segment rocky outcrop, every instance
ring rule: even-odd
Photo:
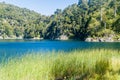
[[[120,43],[120,38],[118,40]]]
[[[94,38],[86,38],[86,40],[84,41],[88,42],[92,42],[92,39]]]
[[[101,38],[86,38],[86,40],[84,41],[89,42],[114,42],[114,39],[111,37],[105,37]]]
[[[55,39],[58,40],[68,40],[69,39],[67,35],[62,35],[57,38]]]
[[[4,36],[0,36],[0,39],[23,39],[23,36],[15,37],[17,36],[9,36],[11,37],[7,36],[2,37]]]
[[[4,40],[11,39],[29,39],[38,40],[42,40],[43,38],[36,37],[32,38],[23,38],[23,36],[15,37],[17,36],[12,36],[10,37],[6,36],[4,37],[0,36],[0,39],[6,39]]]
[[[104,35],[103,37],[94,37],[96,38],[90,37],[86,38],[86,40],[84,41],[91,42],[119,42],[120,41],[120,37],[118,35],[114,34],[106,34],[108,35]],[[116,37],[117,37],[117,38],[116,39]]]
[[[3,39],[2,35],[1,37],[0,35],[0,39]]]

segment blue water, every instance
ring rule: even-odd
[[[83,50],[81,49],[90,49],[94,48],[92,49],[96,48],[101,49],[99,48],[108,49],[115,49],[120,50],[120,42],[109,42],[111,43],[107,42],[87,42],[75,41],[71,40],[67,41],[58,41],[42,40],[0,40],[0,59],[4,57],[6,58],[16,56],[22,55],[26,53],[36,52],[40,52],[53,51],[53,50],[58,51],[60,50],[65,51],[69,51],[77,49]]]

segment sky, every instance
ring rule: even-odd
[[[54,13],[56,9],[62,9],[62,10],[68,6],[74,3],[77,3],[79,1],[77,0],[0,0],[0,2],[4,2],[10,4],[12,4],[18,6],[22,8],[25,8],[36,11],[37,12],[42,14],[43,15],[50,15]]]

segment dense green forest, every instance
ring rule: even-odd
[[[86,40],[86,38],[101,38],[105,37],[105,38],[109,37],[115,40],[120,40],[120,0],[79,0],[77,4],[74,4],[70,5],[63,10],[59,9],[56,10],[53,15],[49,16],[42,15],[33,11],[29,10],[25,8],[20,8],[16,6],[8,4],[7,4],[4,2],[0,3],[0,37],[1,39],[10,38],[25,38],[29,39],[30,38],[35,38],[52,39],[62,39],[61,36],[69,39]]]

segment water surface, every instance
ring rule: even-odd
[[[94,48],[93,49],[97,48],[100,49],[100,48],[107,49],[115,49],[120,50],[120,42],[87,42],[75,41],[71,40],[65,41],[58,41],[54,40],[56,41],[44,40],[0,40],[0,58],[6,57],[7,58],[13,56],[17,56],[22,55],[26,53],[37,52],[43,52],[55,50],[56,51],[62,50],[63,51],[69,51],[77,49],[81,50],[84,49],[90,49]]]

